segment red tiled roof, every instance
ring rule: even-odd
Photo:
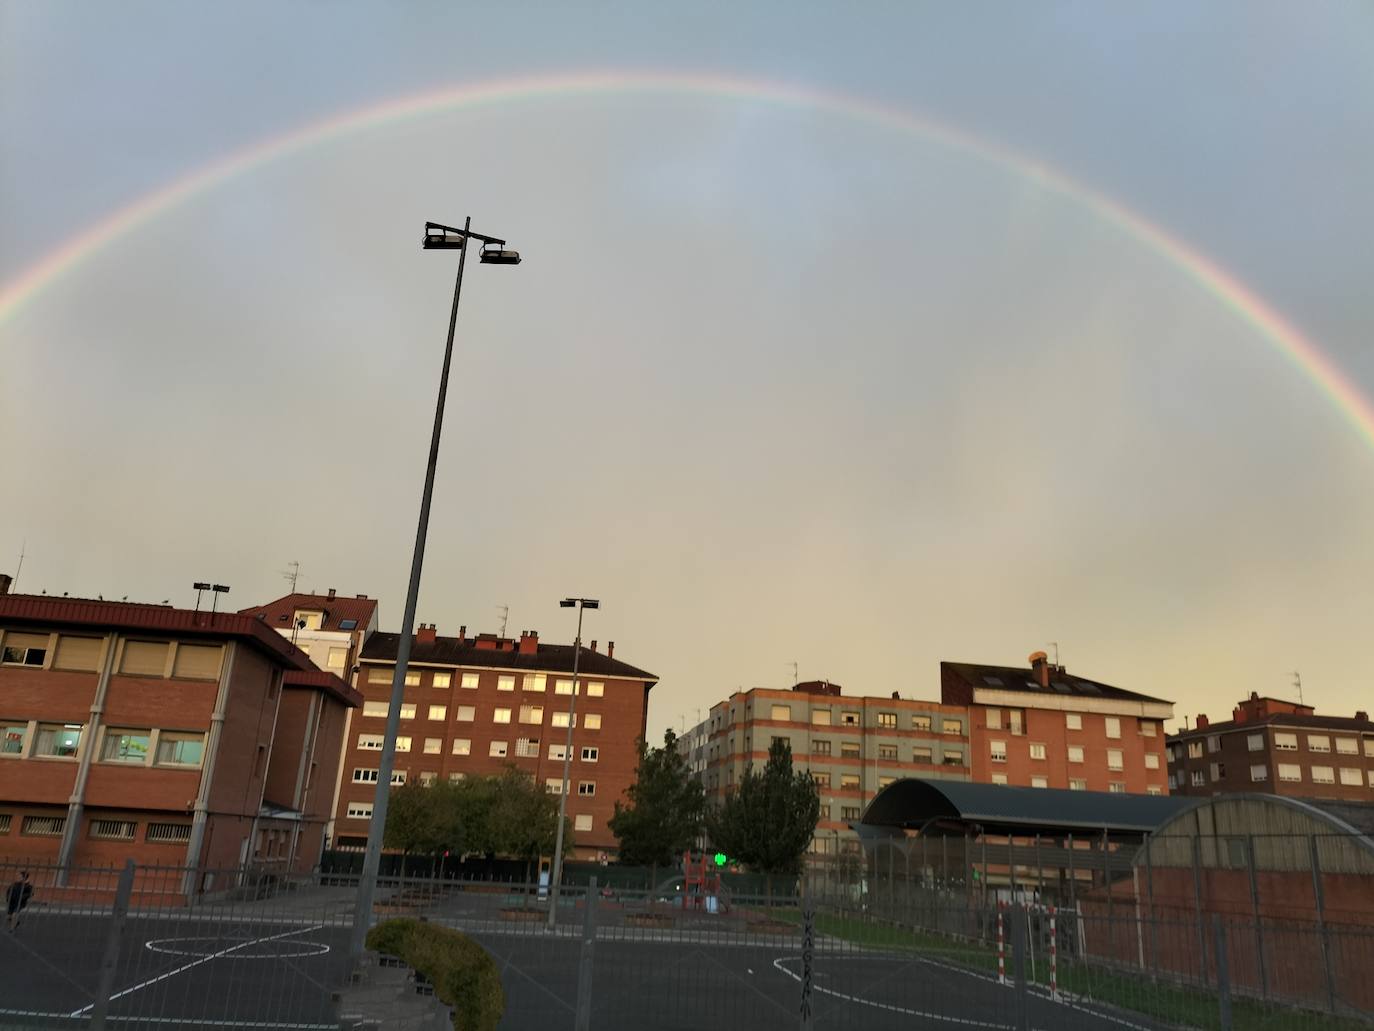
[[[316,669],[311,671],[293,670],[285,673],[283,679],[283,687],[323,690],[333,695],[350,707],[357,707],[362,704],[363,695],[336,675],[325,671]]]
[[[992,665],[956,662],[941,662],[941,667],[950,669],[976,689],[1006,690],[1050,696],[1096,697],[1133,702],[1154,702],[1174,704],[1168,700],[1141,694],[1065,672],[1062,667],[1051,667],[1049,688],[1040,686],[1035,671],[1029,667],[1007,667]]]
[[[267,625],[275,629],[290,629],[290,621],[297,610],[323,611],[325,615],[320,629],[327,631],[341,631],[340,622],[350,619],[356,620],[356,629],[365,632],[372,620],[378,604],[376,599],[361,597],[350,597],[336,594],[333,598],[318,594],[292,593],[263,605],[241,609],[240,614],[257,617],[262,616]]]
[[[151,633],[212,638],[235,638],[247,642],[286,669],[316,670],[308,656],[259,619],[234,613],[186,610],[168,606],[84,599],[58,598],[40,595],[0,595],[0,622],[77,627],[93,630],[141,631]]]

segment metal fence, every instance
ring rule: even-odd
[[[502,1029],[778,1028],[783,1029],[1144,1029],[1188,1027],[1276,1031],[1374,1027],[1374,1005],[1366,999],[1374,963],[1374,928],[1253,921],[1235,916],[1145,911],[1123,903],[1098,911],[1087,897],[1071,907],[1024,890],[1014,896],[972,878],[939,880],[928,869],[902,876],[870,861],[857,869],[815,868],[793,890],[686,897],[669,887],[656,891],[608,886],[596,879],[561,892],[553,930],[538,885],[411,876],[383,879],[375,919],[411,915],[464,931],[482,943],[500,967],[507,999]],[[0,1024],[41,1027],[353,1029],[347,944],[357,880],[337,873],[292,879],[249,870],[205,871],[130,867],[120,870],[30,868],[36,891],[16,930],[0,934]]]

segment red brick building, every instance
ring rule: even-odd
[[[1044,651],[1031,654],[1029,668],[941,662],[942,702],[967,707],[970,727],[971,779],[975,782],[1077,790],[1157,794],[1168,793],[1163,721],[1173,716],[1173,703],[1067,673],[1063,666],[1050,664]]]
[[[341,679],[313,668],[302,653],[258,619],[229,613],[196,612],[164,606],[7,594],[9,577],[0,577],[0,856],[69,866],[122,864],[124,860],[213,871],[249,864],[275,869],[308,870],[317,862],[332,796],[346,711],[360,699]],[[187,891],[213,889],[215,882],[188,877]]]
[[[485,633],[469,638],[463,626],[456,637],[439,637],[433,625],[420,625],[412,644],[392,783],[499,773],[510,763],[527,772],[551,791],[561,790],[572,691],[573,646],[541,643],[535,632],[524,632],[518,641]],[[645,736],[648,696],[658,677],[614,658],[614,642],[602,654],[594,641],[581,653],[567,813],[573,825],[575,855],[583,859],[614,855],[619,845],[607,825],[617,801],[634,779],[638,756],[637,742]],[[340,776],[334,840],[339,847],[363,847],[371,816],[399,637],[396,633],[375,633],[364,645],[357,684],[365,701],[351,718]]]
[[[1349,717],[1317,715],[1313,707],[1252,694],[1234,708],[1231,720],[1212,724],[1205,715],[1198,715],[1195,727],[1168,737],[1170,783],[1173,792],[1192,795],[1251,792],[1345,801],[1374,802],[1374,724],[1364,710]]]

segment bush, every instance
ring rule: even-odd
[[[493,959],[478,943],[458,931],[411,918],[398,918],[379,923],[370,930],[365,941],[368,949],[396,957],[430,980],[438,998],[454,1009],[453,1026],[456,1031],[495,1031],[504,1011],[505,1000],[498,969]]]

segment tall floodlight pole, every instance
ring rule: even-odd
[[[460,253],[441,374],[402,626],[399,637],[385,735],[380,759],[371,821],[356,902],[349,954],[355,968],[364,953],[366,934],[370,926],[389,798],[390,784],[409,658],[432,499],[468,240],[482,240],[481,262],[492,264],[518,264],[521,260],[517,251],[503,249],[506,241],[470,232],[470,216],[462,229],[427,222],[423,249],[458,249]]]
[[[574,644],[573,675],[563,772],[549,900],[547,927],[551,929],[555,928],[559,889],[561,882],[564,829],[567,799],[570,787],[570,766],[573,747],[573,736],[576,720],[576,703],[579,687],[578,676],[583,612],[587,609],[599,609],[599,600],[583,598],[566,598],[559,602],[562,608],[576,607],[578,611],[577,631]]]

